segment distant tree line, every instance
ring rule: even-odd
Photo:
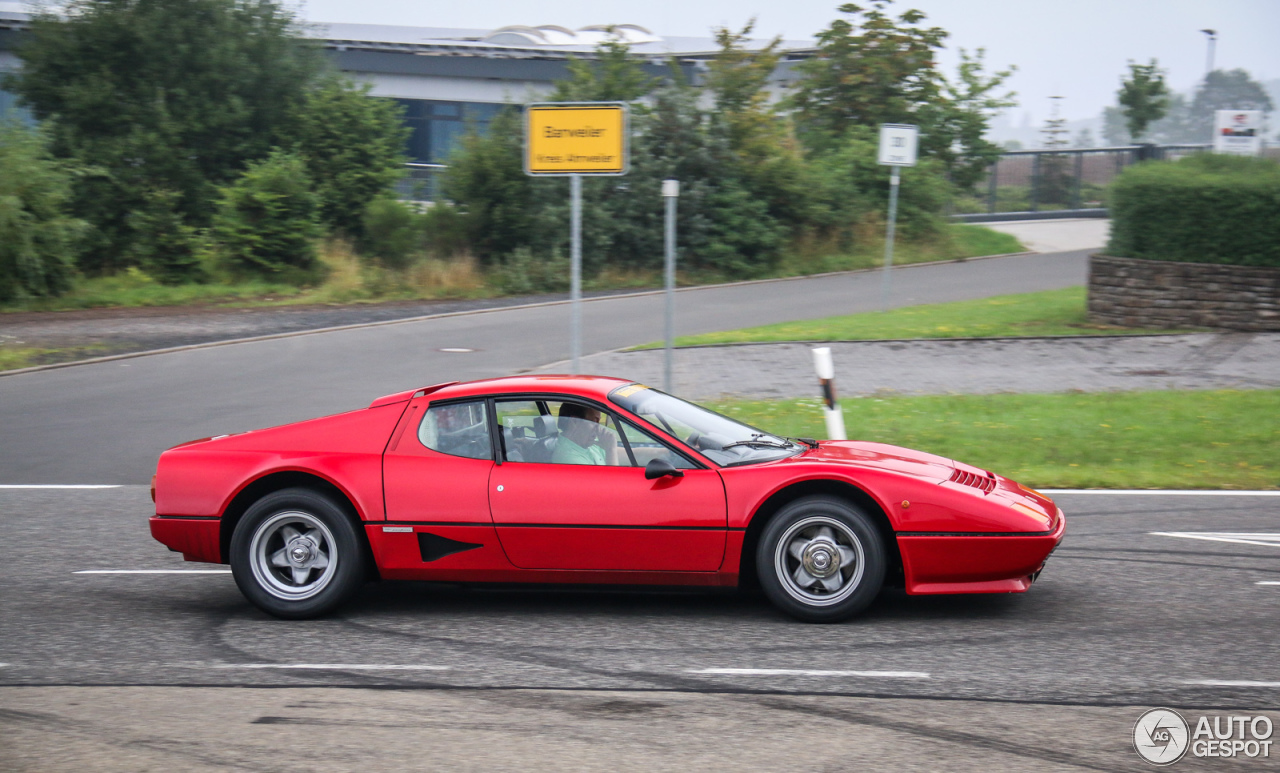
[[[326,235],[349,238],[369,260],[394,269],[430,252],[473,255],[513,292],[558,284],[568,242],[568,201],[563,180],[528,178],[522,168],[523,129],[518,105],[500,114],[483,133],[473,128],[454,153],[442,181],[443,200],[421,212],[395,199],[391,189],[402,172],[405,129],[399,108],[334,72],[290,12],[271,0],[71,0],[58,15],[38,13],[20,53],[24,67],[5,81],[41,122],[35,131],[12,125],[0,128],[0,299],[57,294],[77,272],[90,277],[134,269],[166,284],[258,275],[302,284],[319,278],[316,241]],[[550,100],[625,100],[633,109],[632,169],[626,177],[587,179],[584,236],[587,269],[657,266],[661,255],[661,179],[681,179],[679,235],[682,265],[731,277],[764,272],[790,250],[838,250],[878,234],[888,194],[887,172],[876,164],[876,126],[885,122],[918,124],[922,129],[921,164],[905,173],[899,214],[908,239],[939,235],[944,202],[955,188],[972,188],[1000,151],[983,137],[990,116],[1013,102],[1001,87],[1012,71],[985,72],[982,52],[964,54],[957,75],[946,78],[935,62],[947,34],[915,10],[889,14],[890,0],[876,0],[868,5],[842,4],[839,17],[819,35],[817,55],[795,65],[800,78],[781,102],[770,99],[768,80],[782,59],[778,38],[762,48],[746,46],[753,25],[716,31],[719,50],[699,87],[687,83],[675,65],[667,77],[649,78],[622,40],[607,40],[591,59],[574,59]]]

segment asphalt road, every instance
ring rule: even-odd
[[[1069,517],[1068,535],[1038,583],[1025,595],[915,597],[887,590],[861,618],[840,625],[796,624],[751,594],[461,588],[415,583],[369,585],[356,602],[329,619],[289,623],[268,618],[242,599],[228,574],[77,574],[86,570],[220,569],[181,561],[147,536],[148,495],[144,486],[92,490],[0,490],[0,770],[349,770],[369,765],[379,769],[698,769],[732,761],[738,770],[776,769],[1063,770],[1142,769],[1128,735],[1143,709],[1169,705],[1188,715],[1275,713],[1280,692],[1280,583],[1280,561],[1280,540],[1248,538],[1252,544],[1153,535],[1157,532],[1275,534],[1280,497],[1066,494],[1055,497]],[[1239,760],[1232,770],[1275,769],[1277,750],[1269,760]],[[1202,770],[1204,761],[1186,760],[1177,767]]]
[[[505,375],[568,358],[568,305],[555,304],[521,309],[509,309],[208,348],[0,377],[0,483],[146,483],[161,450],[189,439],[262,427],[361,407],[380,395],[433,383]],[[677,296],[678,335],[880,309],[882,279],[877,271],[683,290]],[[1086,280],[1088,250],[906,267],[894,271],[893,306],[958,300],[1079,285]],[[584,354],[661,339],[663,296],[649,294],[599,299],[584,304]],[[475,350],[461,354],[441,351],[449,348]]]

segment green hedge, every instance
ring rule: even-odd
[[[1202,153],[1174,162],[1149,162],[1129,168],[1116,179],[1111,190],[1111,233],[1108,255],[1154,260],[1280,267],[1280,165],[1270,160]]]

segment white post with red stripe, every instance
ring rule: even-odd
[[[830,348],[826,347],[812,348],[815,368],[819,380],[824,402],[824,414],[828,439],[835,440],[847,440],[842,409],[837,400],[834,376],[834,366]]]

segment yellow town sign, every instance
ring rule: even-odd
[[[537,103],[527,107],[526,152],[525,169],[529,175],[621,175],[626,173],[628,164],[627,112],[625,103]]]

